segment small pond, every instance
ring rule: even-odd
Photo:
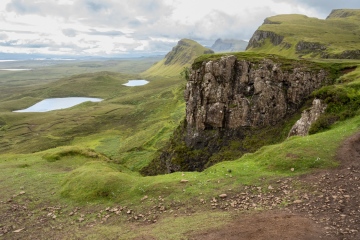
[[[94,102],[99,102],[103,100],[103,99],[98,98],[78,97],[68,97],[66,98],[53,98],[45,99],[26,109],[19,110],[13,111],[16,112],[46,112],[54,110],[65,109],[79,104],[85,102],[89,101]]]
[[[145,85],[149,83],[149,81],[145,80],[129,80],[128,83],[122,85],[129,86],[140,86]]]
[[[0,69],[0,71],[29,71],[32,69]]]

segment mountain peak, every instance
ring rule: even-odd
[[[165,57],[165,65],[170,65],[179,64],[184,65],[188,63],[190,64],[194,59],[200,55],[214,53],[212,50],[204,47],[195,41],[190,39],[181,39],[178,43]]]
[[[182,39],[174,46],[170,52],[166,54],[165,58],[153,66],[144,73],[145,76],[152,75],[174,76],[179,75],[182,69],[191,65],[195,59],[201,55],[214,53],[214,51],[210,49],[204,47],[195,41],[190,39]]]

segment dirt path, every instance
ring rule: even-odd
[[[184,239],[208,240],[217,239],[231,240],[238,239],[266,240],[271,239],[305,240],[318,239],[360,239],[360,132],[345,141],[338,151],[337,157],[341,164],[338,168],[331,170],[322,170],[295,178],[286,178],[277,180],[266,186],[243,186],[225,197],[215,196],[211,199],[202,199],[198,202],[191,202],[191,209],[186,205],[172,205],[167,203],[165,199],[159,199],[151,209],[138,213],[127,208],[115,206],[104,209],[94,209],[89,207],[70,209],[65,206],[44,206],[38,209],[29,209],[32,199],[23,191],[5,201],[0,201],[0,239],[79,239],[78,235],[72,236],[71,232],[84,232],[85,236],[92,227],[101,225],[108,226],[112,224],[119,218],[134,224],[134,229],[143,230],[141,226],[150,226],[161,223],[161,219],[174,218],[178,215],[184,214],[183,207],[187,212],[206,211],[229,211],[231,218],[226,226],[209,229],[200,229],[196,231],[189,231],[184,235]],[[157,239],[149,234],[138,239]],[[169,209],[165,209],[165,202]]]
[[[215,239],[251,239],[255,240],[270,239],[360,239],[360,156],[360,132],[345,141],[338,151],[337,157],[341,164],[337,169],[320,171],[293,179],[282,180],[269,187],[269,192],[256,195],[256,186],[250,187],[248,192],[232,197],[218,203],[212,203],[213,208],[218,207],[228,210],[270,209],[257,214],[247,215],[242,214],[225,227],[189,234],[190,239],[208,240]],[[285,200],[293,203],[282,210],[270,210],[280,205],[278,203]],[[295,185],[305,186],[304,190],[294,189]],[[249,199],[250,191],[253,195]]]

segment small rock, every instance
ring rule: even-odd
[[[227,196],[227,194],[220,194],[219,197],[222,198],[226,198]]]
[[[294,204],[298,204],[304,202],[301,200],[297,200],[293,201]]]
[[[19,195],[22,195],[26,193],[25,191],[20,191]]]
[[[188,181],[189,180],[183,179],[179,182],[184,183],[190,182]]]
[[[293,168],[290,169],[293,173],[295,169]]]
[[[132,211],[129,209],[127,212],[127,214],[131,214]]]
[[[21,228],[23,229],[18,229],[12,232],[17,233],[18,233],[25,229],[26,228]]]
[[[141,197],[141,201],[143,201],[147,199],[148,197],[146,194],[142,199]]]
[[[274,189],[270,184],[268,187],[269,190],[273,190]]]

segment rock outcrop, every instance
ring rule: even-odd
[[[142,172],[149,175],[179,171],[200,171],[214,163],[224,160],[230,160],[233,153],[237,151],[241,154],[255,150],[261,146],[285,139],[290,129],[289,128],[281,139],[280,135],[284,130],[286,120],[291,118],[295,113],[300,113],[300,109],[313,91],[331,82],[328,71],[321,68],[314,63],[285,59],[268,55],[263,58],[248,59],[240,54],[236,56],[224,56],[218,59],[202,62],[200,67],[194,63],[184,94],[186,102],[186,118],[184,123],[176,130],[172,139],[155,160]],[[270,139],[269,141],[262,138]]]
[[[319,99],[314,99],[313,103],[311,108],[303,111],[301,117],[295,124],[292,128],[289,133],[289,137],[294,136],[304,136],[308,135],[311,125],[316,122],[316,121],[325,110],[327,106],[325,103],[324,103]]]
[[[247,50],[251,48],[258,48],[264,45],[266,39],[269,39],[271,43],[275,46],[280,45],[282,42],[284,38],[283,36],[279,35],[274,32],[270,31],[257,30],[253,35],[249,41],[249,43],[245,50]]]
[[[234,56],[226,56],[217,61],[204,62],[201,68],[193,71],[187,84],[185,92],[185,99],[187,103],[186,112],[186,117],[188,132],[198,132],[211,129],[223,128],[228,129],[236,129],[242,127],[262,127],[276,124],[287,115],[292,114],[298,110],[301,105],[311,92],[327,83],[328,81],[326,72],[322,70],[318,71],[308,71],[305,66],[299,66],[287,71],[282,70],[281,63],[277,63],[269,59],[265,59],[256,64],[245,60],[239,60]]]

